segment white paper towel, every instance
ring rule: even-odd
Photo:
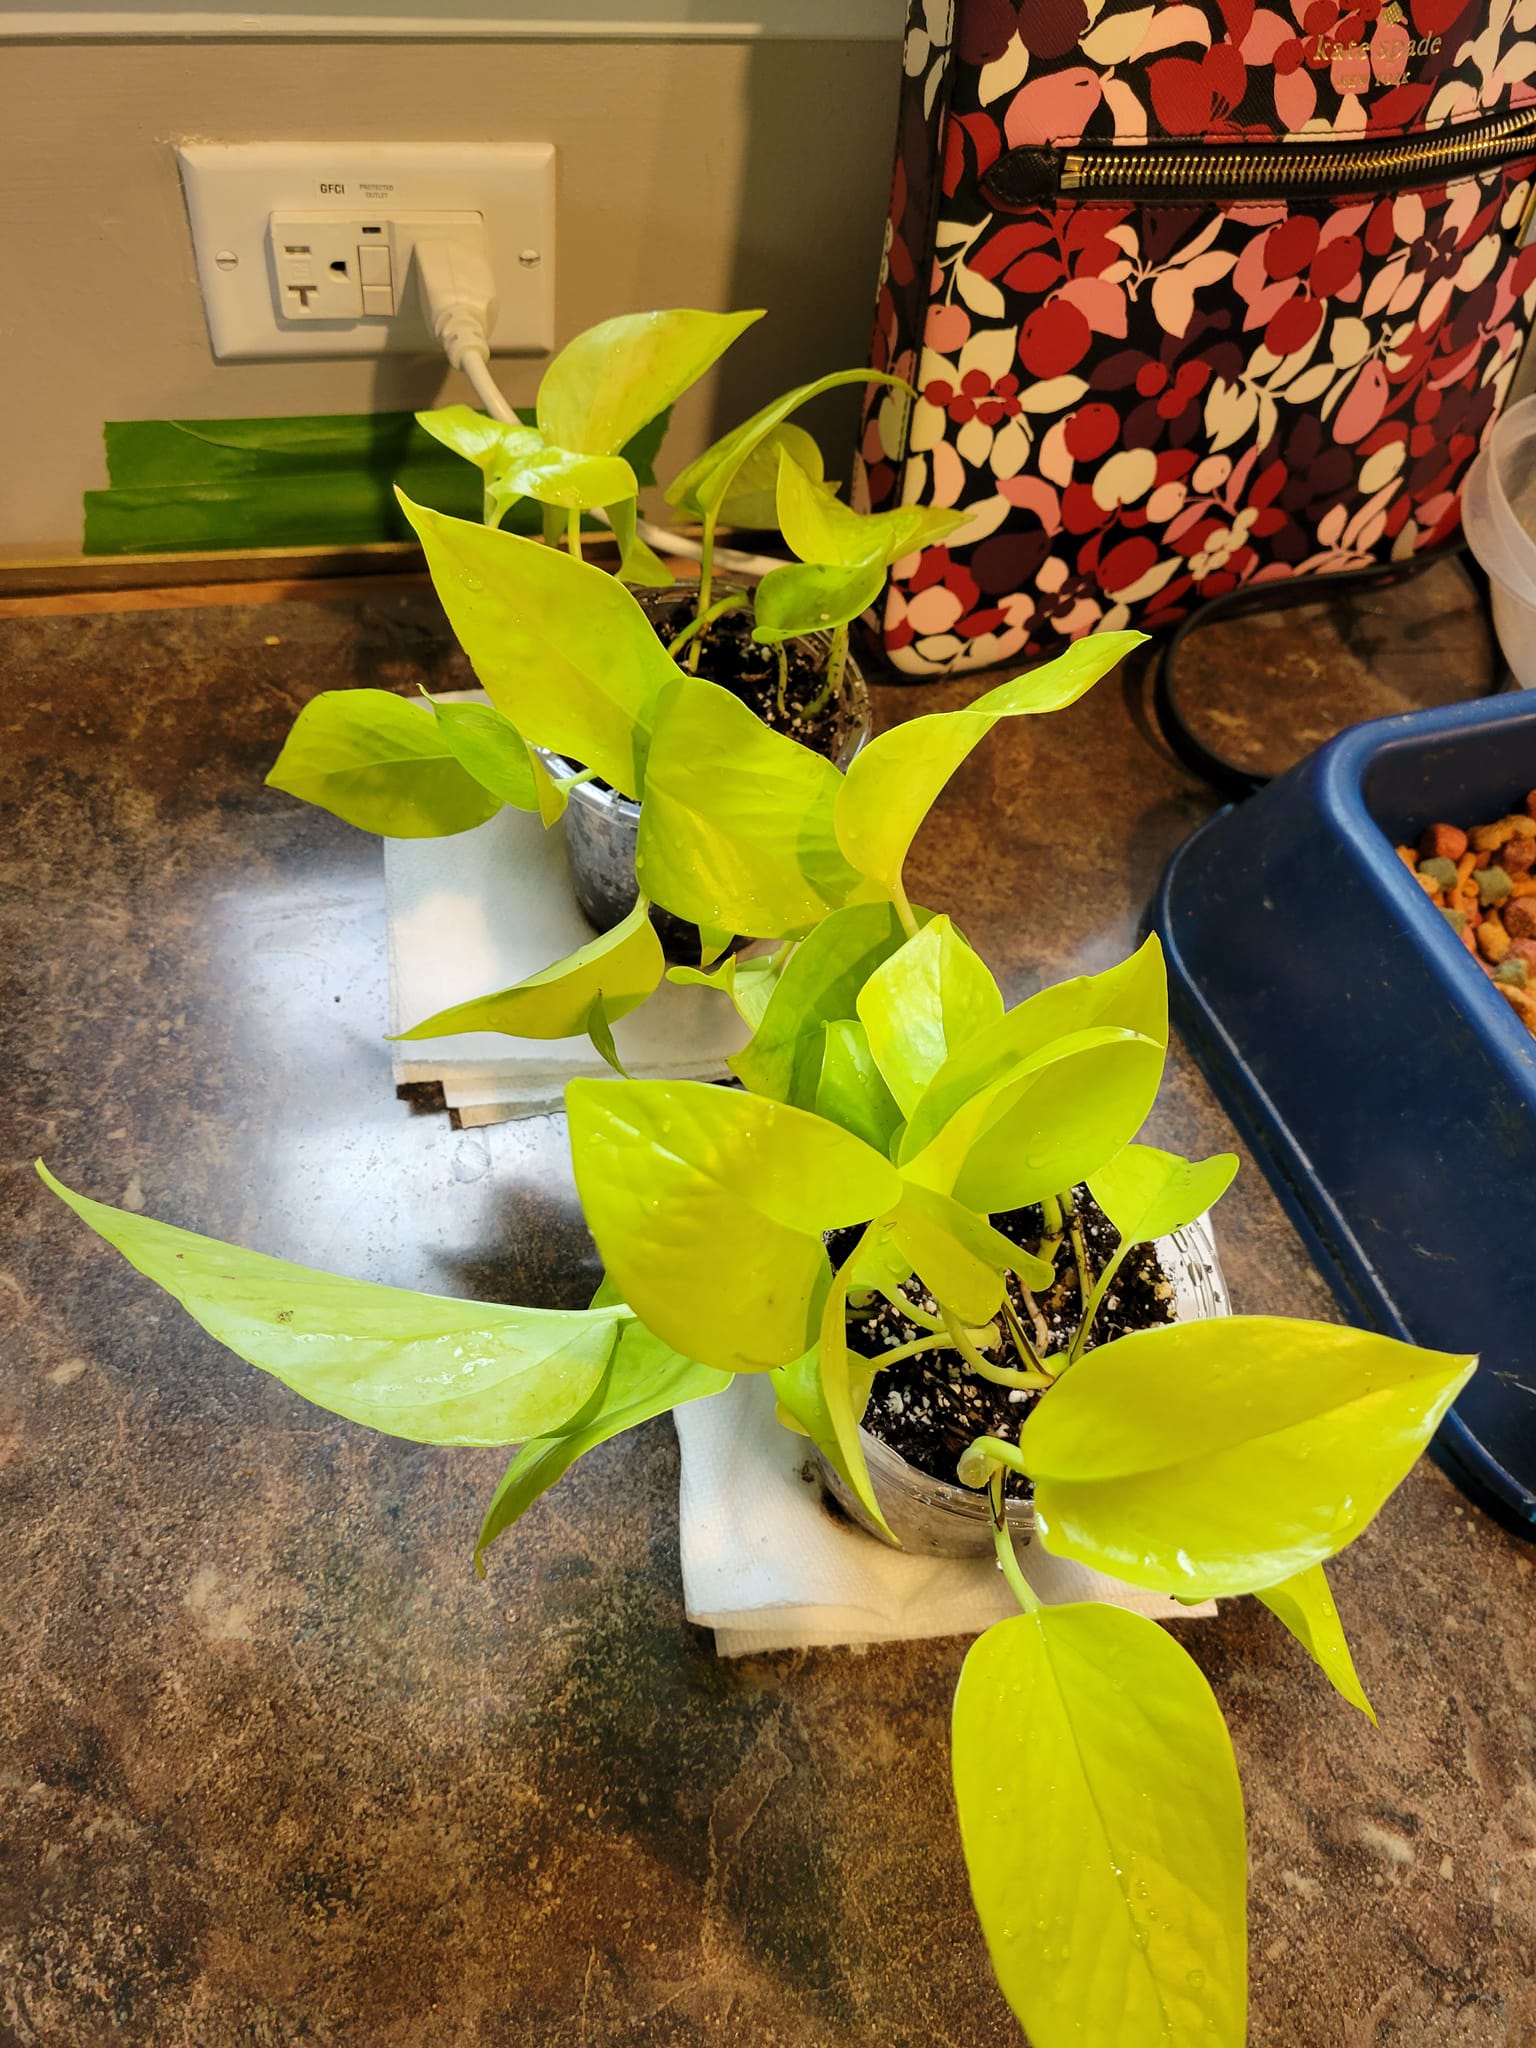
[[[718,1394],[680,1406],[674,1414],[681,1447],[680,1532],[685,1604],[688,1620],[715,1629],[718,1655],[726,1657],[816,1645],[842,1645],[976,1633],[1019,1610],[993,1559],[920,1556],[890,1549],[826,1508],[810,1444],[776,1421],[772,1386],[766,1375],[740,1376]],[[1024,1575],[1044,1601],[1099,1600],[1160,1618],[1214,1615],[1215,1603],[1192,1607],[1124,1585],[1032,1545],[1017,1548]]]
[[[441,1008],[514,985],[593,939],[571,891],[562,828],[546,831],[537,815],[505,808],[484,824],[468,832],[435,839],[384,840],[390,1032],[409,1028]],[[585,1036],[538,1042],[482,1031],[393,1046],[395,1084],[437,1081],[466,1123],[482,1124],[559,1109],[565,1083],[573,1076],[610,1072]],[[748,1036],[729,1001],[714,991],[665,982],[646,1003],[614,1026],[615,1047],[627,1070],[637,1078],[725,1078],[725,1060]],[[486,701],[476,693],[454,693],[439,701]]]

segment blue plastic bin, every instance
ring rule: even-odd
[[[1472,827],[1519,808],[1536,782],[1536,700],[1521,693],[1368,723],[1344,733],[1242,806],[1217,815],[1180,848],[1165,873],[1152,918],[1167,948],[1176,1023],[1312,1249],[1350,1321],[1431,1346],[1481,1353],[1482,1367],[1439,1432],[1434,1454],[1475,1499],[1526,1535],[1536,1534],[1536,1043],[1392,850],[1437,821]]]

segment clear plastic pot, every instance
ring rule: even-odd
[[[993,1554],[991,1513],[985,1495],[923,1473],[862,1429],[860,1434],[876,1498],[900,1547],[912,1552],[953,1556]],[[1203,1218],[1169,1238],[1158,1241],[1157,1250],[1167,1275],[1174,1282],[1176,1321],[1230,1315],[1231,1305],[1208,1218]],[[824,1487],[852,1521],[882,1542],[886,1538],[825,1458],[817,1457]],[[1027,1503],[1011,1503],[1006,1514],[1015,1541],[1026,1544],[1033,1534],[1033,1510]]]

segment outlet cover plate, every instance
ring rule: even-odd
[[[504,354],[547,354],[554,346],[555,150],[544,143],[183,143],[177,149],[213,354],[218,360],[431,354],[437,347],[409,290],[392,320],[289,320],[282,315],[267,230],[274,211],[344,211],[386,222],[396,213],[477,212],[484,218],[499,300],[492,350]]]

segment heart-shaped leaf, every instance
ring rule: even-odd
[[[540,380],[537,407],[538,424],[548,441],[561,447],[590,454],[616,454],[654,417],[668,408],[716,362],[745,329],[763,317],[762,309],[726,314],[688,309],[672,309],[613,317],[579,334],[553,358]]]
[[[1360,1710],[1375,1726],[1377,1718],[1357,1674],[1324,1568],[1320,1563],[1279,1584],[1258,1590],[1256,1597],[1271,1610],[1308,1653],[1343,1698]]]
[[[739,467],[730,489],[718,510],[723,523],[745,529],[774,529],[778,522],[777,498],[780,450],[788,451],[811,484],[824,495],[834,495],[836,486],[825,481],[823,455],[813,436],[793,422],[786,422],[768,434]]]
[[[486,1511],[476,1543],[475,1568],[483,1575],[485,1550],[582,1456],[613,1437],[686,1402],[717,1392],[729,1385],[730,1375],[712,1370],[673,1351],[637,1321],[625,1325],[600,1383],[585,1407],[558,1431],[525,1443],[501,1481]]]
[[[906,506],[882,513],[861,513],[842,503],[801,467],[789,450],[781,448],[776,493],[777,522],[786,543],[802,563],[830,565],[874,564],[882,580],[886,565],[915,549],[939,542],[966,522],[971,512],[932,507]]]
[[[452,1299],[332,1275],[248,1251],[91,1200],[66,1189],[39,1161],[38,1170],[46,1184],[135,1267],[173,1296],[218,1341],[322,1408],[399,1438],[435,1444],[503,1445],[555,1429],[586,1402],[603,1376],[625,1310],[550,1311]]]
[[[995,1317],[1001,1304],[1005,1273],[1016,1272],[1028,1287],[1049,1287],[1055,1269],[994,1229],[988,1220],[947,1196],[908,1181],[899,1207],[891,1214],[886,1227],[904,1262],[922,1279],[934,1296],[970,1326],[983,1325]]]
[[[753,639],[762,644],[773,644],[793,638],[820,633],[850,622],[875,602],[884,586],[886,572],[882,564],[810,565],[795,563],[771,569],[756,588]]]
[[[267,784],[323,808],[358,828],[398,838],[453,835],[481,824],[500,810],[503,799],[468,772],[424,705],[414,704],[386,691],[368,688],[322,692],[301,710],[267,779]]]
[[[543,811],[550,799],[546,786],[551,782],[546,770],[512,722],[492,706],[473,703],[446,703],[427,699],[441,736],[459,762],[478,783],[505,804],[527,811]]]
[[[673,669],[673,679],[655,704],[635,867],[642,888],[651,899],[683,919],[756,937],[792,936],[814,925],[859,885],[837,850],[831,817],[842,778],[828,760],[767,727],[731,692]]]
[[[759,1027],[774,994],[781,970],[780,948],[773,952],[745,957],[732,953],[711,968],[669,967],[667,978],[677,984],[713,988],[727,995],[743,1020],[754,1032]]]
[[[1164,1061],[1164,1049],[1132,1032],[1101,1027],[1069,1034],[1018,1061],[960,1105],[925,1144],[924,1098],[902,1138],[898,1155],[905,1178],[954,1196],[967,1208],[990,1216],[1074,1186],[1097,1170],[1130,1140],[1154,1101]]]
[[[750,1043],[729,1062],[733,1072],[753,1093],[812,1107],[820,1068],[824,1024],[856,1018],[858,994],[873,971],[905,942],[904,930],[891,903],[881,902],[848,906],[825,917],[792,952],[776,982]]]
[[[835,830],[845,858],[860,872],[893,891],[899,889],[905,857],[918,828],[953,773],[1002,718],[1049,712],[1073,703],[1146,637],[1135,633],[1102,633],[1080,640],[1060,656],[987,693],[965,710],[919,716],[876,737],[851,763],[838,798]]]
[[[992,974],[946,916],[938,916],[873,970],[857,996],[857,1010],[882,1074],[905,1115],[910,1116],[944,1062],[980,1032],[995,1026],[1003,1018],[1003,999]]]
[[[517,446],[523,437],[531,433],[540,439],[535,428],[525,422],[501,422],[466,405],[459,404],[415,413],[416,422],[438,441],[488,473],[503,456],[510,440]]]
[[[1240,1164],[1236,1155],[1224,1152],[1195,1163],[1148,1146],[1128,1145],[1089,1179],[1090,1191],[1127,1246],[1168,1236],[1203,1216],[1229,1187]]]
[[[907,1146],[909,1156],[928,1144],[962,1105],[1023,1062],[1074,1033],[1095,1028],[1113,1028],[1134,1033],[1163,1048],[1168,1044],[1168,1016],[1166,975],[1160,944],[1154,933],[1131,958],[1098,975],[1077,977],[1046,989],[1011,1010],[996,1024],[977,1033],[946,1060],[913,1112]]]
[[[911,392],[911,386],[892,374],[861,368],[832,373],[795,388],[769,403],[745,422],[715,442],[683,470],[664,493],[668,503],[709,520],[717,519],[747,459],[800,407],[826,391],[851,384],[884,383]]]
[[[1283,1318],[1247,1317],[1195,1321],[1128,1335],[1086,1352],[1037,1405],[1021,1432],[1020,1449],[1035,1486],[1037,1528],[1047,1549],[1138,1585],[1183,1598],[1266,1590],[1334,1554],[1360,1534],[1416,1459],[1473,1370],[1475,1360],[1414,1347],[1370,1332]]]
[[[1211,1690],[1188,1654],[1154,1622],[1102,1603],[1043,1608],[996,1624],[968,1651],[955,1696],[951,1752],[960,1828],[972,1893],[1002,1992],[1036,2048],[1238,2048],[1246,2038],[1246,1860],[1242,1798],[1230,1738]]]
[[[868,1401],[872,1378],[870,1363],[849,1348],[846,1335],[847,1302],[851,1276],[857,1261],[851,1258],[833,1275],[822,1304],[816,1351],[816,1378],[820,1391],[822,1413],[832,1432],[834,1465],[880,1530],[895,1544],[897,1540],[888,1526],[874,1489],[860,1435],[860,1423]]]
[[[634,597],[616,578],[555,548],[432,512],[401,497],[402,507],[422,542],[430,572],[452,628],[493,704],[532,742],[595,770],[624,795],[640,795],[653,701],[678,673]]]
[[[776,1416],[783,1426],[810,1439],[853,1493],[858,1494],[860,1482],[849,1469],[831,1419],[821,1385],[818,1351],[812,1349],[785,1367],[777,1368],[770,1375],[776,1398]],[[860,1418],[866,1410],[874,1377],[874,1369],[851,1352],[846,1356],[849,1379],[848,1405]],[[859,1469],[867,1484],[867,1470],[860,1452]]]
[[[901,1183],[889,1162],[859,1139],[814,1115],[735,1090],[697,1082],[577,1080],[565,1089],[573,1156],[584,1213],[614,1284],[648,1327],[674,1348],[721,1371],[760,1371],[788,1363],[811,1346],[828,1277],[823,1232],[872,1217],[898,1197]]]
[[[532,1039],[561,1039],[589,1032],[593,1002],[600,1001],[605,1027],[640,1006],[660,983],[665,969],[664,955],[643,896],[620,924],[515,986],[445,1008],[395,1037],[401,1040],[420,1040],[466,1032],[491,1031]]]
[[[630,465],[618,454],[590,455],[548,442],[534,429],[530,441],[509,452],[491,469],[488,488],[492,502],[499,510],[524,496],[545,505],[584,512],[613,503],[635,500],[639,486]]]
[[[902,1122],[901,1112],[884,1081],[872,1053],[864,1026],[856,1021],[841,1019],[824,1024],[821,1064],[816,1080],[813,1106],[817,1114],[858,1135],[883,1154],[888,1154],[891,1139]]]

